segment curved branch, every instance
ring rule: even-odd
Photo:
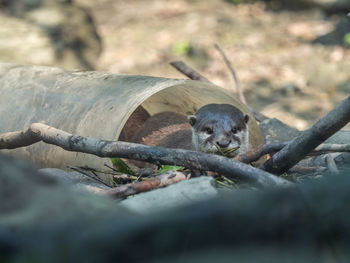
[[[293,185],[292,183],[269,173],[237,161],[221,156],[208,154],[200,152],[177,149],[171,149],[117,141],[108,141],[95,139],[95,138],[73,135],[61,130],[39,123],[33,123],[29,129],[34,141],[43,141],[47,143],[56,145],[68,151],[82,152],[95,155],[101,157],[113,157],[126,158],[155,163],[182,166],[197,170],[218,172],[227,176],[249,182],[258,186],[268,186],[279,185],[288,186]],[[7,145],[0,140],[0,149],[5,149]]]
[[[248,105],[245,98],[243,91],[241,87],[240,82],[234,69],[231,63],[227,57],[225,53],[217,43],[214,46],[219,52],[223,58],[233,77],[239,97],[240,100],[243,104]]]

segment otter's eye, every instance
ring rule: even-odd
[[[204,130],[206,133],[210,135],[211,134],[213,134],[213,129],[209,127],[205,127]]]
[[[232,133],[235,134],[238,132],[238,129],[234,127],[233,129],[232,127]]]

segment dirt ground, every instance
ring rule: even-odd
[[[325,17],[321,10],[305,10],[297,12],[282,10],[277,12],[268,10],[263,2],[248,4],[234,5],[222,0],[94,0],[75,0],[80,4],[91,10],[99,33],[103,40],[104,50],[98,61],[97,70],[119,73],[177,78],[186,78],[168,64],[174,60],[183,60],[216,84],[225,88],[234,88],[234,82],[222,58],[214,47],[216,42],[224,49],[235,68],[250,106],[270,117],[275,117],[299,129],[306,129],[348,95],[350,90],[350,50],[341,45],[332,45],[314,44],[315,40],[333,31],[339,20],[338,16]]]

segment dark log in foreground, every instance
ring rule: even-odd
[[[328,138],[347,124],[350,120],[350,96],[349,96],[344,100],[325,116],[318,121],[309,129],[303,132],[294,140],[273,156],[272,158],[265,162],[262,168],[265,170],[275,174],[281,174],[287,171],[305,157],[309,153]]]
[[[131,195],[134,195],[143,192],[149,191],[158,188],[164,187],[187,179],[186,175],[180,172],[176,171],[169,171],[169,172],[156,176],[140,182],[131,183],[119,186],[107,191],[107,194],[113,197],[120,198],[125,198]]]
[[[274,186],[278,185],[289,186],[294,184],[281,178],[275,176],[267,172],[228,158],[221,156],[179,149],[171,149],[117,141],[106,141],[84,136],[73,135],[61,130],[39,123],[33,123],[29,129],[31,131],[25,134],[29,142],[38,141],[43,141],[47,143],[56,145],[68,151],[81,152],[95,155],[101,157],[114,157],[125,158],[143,161],[160,164],[177,165],[182,166],[196,170],[217,172],[224,175],[251,183],[258,186]],[[6,149],[7,145],[0,140],[0,149]],[[21,147],[21,145],[16,146]]]

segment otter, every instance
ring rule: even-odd
[[[228,104],[208,104],[198,110],[195,115],[188,116],[189,122],[192,127],[192,144],[195,150],[215,154],[222,153],[223,150],[232,149],[240,146],[237,150],[231,153],[228,157],[233,157],[239,154],[246,153],[249,148],[249,135],[248,126],[249,116],[244,114],[238,109],[232,105]]]
[[[233,157],[239,154],[246,153],[249,149],[249,135],[248,126],[249,116],[245,114],[234,106],[229,104],[209,104],[200,108],[194,115],[186,116],[173,112],[162,112],[154,115],[148,119],[134,135],[131,141],[136,143],[140,143],[153,146],[160,146],[170,148],[178,148],[190,150],[194,150],[208,153],[219,154],[226,150],[240,147],[235,151],[231,152],[227,157]]]

